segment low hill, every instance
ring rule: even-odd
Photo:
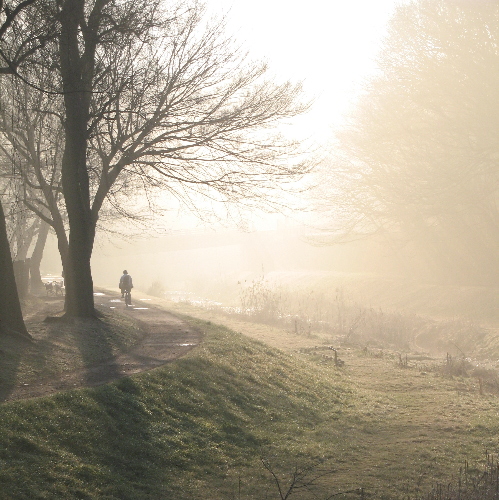
[[[148,499],[205,500],[282,498],[290,491],[299,499],[322,498],[337,494],[342,499],[365,498],[402,499],[420,496],[437,481],[447,481],[465,460],[477,462],[489,451],[499,449],[497,415],[498,397],[483,391],[476,378],[465,376],[444,377],[440,372],[430,370],[423,359],[402,363],[396,352],[345,345],[338,351],[344,366],[335,366],[329,344],[317,344],[317,338],[280,331],[280,341],[289,345],[285,351],[248,337],[272,334],[277,343],[278,329],[247,323],[234,331],[216,324],[198,309],[183,305],[182,309],[205,319],[184,318],[204,333],[203,343],[181,358],[159,368],[95,388],[71,390],[48,397],[3,403],[0,407],[0,499]]]
[[[323,370],[218,326],[193,320],[196,326],[204,331],[206,337],[202,346],[173,364],[98,388],[68,391],[49,397],[6,403],[0,406],[0,498],[114,498],[118,499],[165,498],[230,498],[242,477],[247,494],[260,488],[265,474],[259,458],[268,455],[279,461],[291,456],[300,461],[323,456],[320,447],[305,438],[323,421],[337,419],[350,394],[338,372]]]

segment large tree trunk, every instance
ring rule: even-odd
[[[26,298],[29,292],[29,277],[30,259],[23,260],[17,260],[13,261],[13,266],[15,279],[17,287],[18,297],[22,301]]]
[[[32,293],[37,290],[43,290],[43,283],[41,278],[40,267],[43,254],[46,243],[50,225],[41,219],[36,243],[31,256],[30,275],[30,284]]]
[[[94,233],[90,223],[89,225],[83,216],[80,221],[74,217],[80,214],[73,214],[73,220],[69,237],[69,243],[67,259],[64,268],[64,274],[66,291],[65,306],[66,315],[72,317],[91,317],[95,316],[93,289],[93,282],[91,272],[90,262],[94,238]],[[72,210],[68,208],[68,214],[71,222],[72,218],[70,214]]]
[[[24,322],[15,279],[13,266],[8,238],[7,233],[3,208],[0,202],[0,275],[2,278],[2,284],[0,287],[0,330],[2,333],[9,332],[14,332],[23,337],[31,339]]]
[[[94,240],[96,223],[93,219],[90,204],[89,178],[86,160],[88,133],[87,128],[95,52],[94,40],[86,39],[83,53],[80,38],[80,24],[84,18],[84,0],[65,0],[61,13],[61,33],[59,47],[66,113],[65,128],[65,147],[62,163],[61,179],[70,227],[67,260],[64,264],[66,294],[65,307],[67,317],[95,317],[93,286],[90,263]],[[104,5],[106,0],[99,2]]]
[[[88,176],[86,169],[86,141],[81,140],[83,133],[77,131],[83,123],[86,132],[86,121],[68,119],[66,126],[66,148],[62,163],[62,183],[70,226],[69,243],[67,250],[67,260],[63,263],[66,293],[65,305],[66,315],[72,317],[91,317],[95,316],[93,289],[93,283],[90,264],[95,234],[95,226],[92,219],[89,203]]]

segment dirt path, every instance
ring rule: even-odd
[[[161,308],[148,303],[147,299],[139,299],[130,307],[126,309],[123,302],[118,294],[107,291],[102,291],[95,294],[95,302],[97,307],[104,309],[108,308],[116,311],[116,314],[124,314],[134,318],[138,323],[143,333],[142,340],[128,352],[119,355],[105,362],[89,366],[78,370],[63,372],[60,377],[48,379],[39,379],[35,384],[23,385],[19,384],[14,387],[4,401],[8,401],[31,398],[53,394],[64,390],[101,385],[120,378],[155,368],[182,356],[200,343],[202,339],[202,333],[178,317]],[[53,309],[55,301],[51,301]]]

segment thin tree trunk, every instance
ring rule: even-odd
[[[9,332],[14,332],[25,338],[31,339],[24,322],[16,284],[10,248],[7,233],[3,208],[0,202],[0,274],[2,277],[2,284],[0,287],[0,331],[3,333]]]
[[[40,267],[43,256],[43,254],[47,239],[50,225],[46,222],[42,220],[41,221],[36,243],[31,256],[30,277],[30,284],[32,293],[37,290],[43,290],[43,283],[41,278]]]
[[[31,223],[29,227],[24,223],[19,225],[16,230],[16,252],[14,256],[15,260],[26,260],[28,253],[29,248],[35,235],[35,232],[38,224],[36,220]]]

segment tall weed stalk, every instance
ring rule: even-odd
[[[486,454],[487,461],[483,468],[470,468],[467,461],[461,469],[458,476],[454,481],[444,485],[440,484],[435,485],[432,490],[424,496],[418,498],[417,500],[495,500],[499,499],[499,465],[493,455]]]

